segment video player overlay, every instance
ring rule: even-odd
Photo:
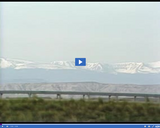
[[[0,126],[0,127],[9,128],[29,128],[27,127],[33,128],[31,127],[36,128],[43,128],[45,127],[52,128],[50,127],[54,128],[52,127],[57,128],[80,128],[84,127],[83,128],[107,128],[105,127],[110,128],[159,128],[160,126],[160,124],[4,124]]]

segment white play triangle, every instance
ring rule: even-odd
[[[79,64],[83,63],[81,62],[83,61],[79,60]]]

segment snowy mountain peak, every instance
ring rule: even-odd
[[[103,71],[104,67],[103,69],[103,64],[99,63],[87,63],[87,65],[83,68],[87,69],[101,71]]]
[[[13,64],[12,63],[8,61],[3,58],[0,58],[0,66],[1,68],[5,68],[12,67]]]
[[[63,66],[72,67],[73,68],[74,66],[74,62],[64,61],[54,61],[50,63],[54,65],[59,65]]]

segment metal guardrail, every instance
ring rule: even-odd
[[[103,96],[109,96],[109,100],[111,96],[116,96],[116,99],[118,99],[118,96],[133,96],[135,101],[136,99],[136,97],[147,97],[145,98],[150,97],[159,97],[159,101],[160,99],[160,94],[156,94],[142,93],[119,93],[103,92],[84,92],[68,91],[22,91],[10,90],[6,90],[4,91],[0,91],[0,95],[2,99],[2,95],[5,94],[28,94],[30,98],[32,94],[56,94],[57,96],[57,98],[61,98],[61,95],[82,95],[83,97],[84,98],[87,94],[88,98],[92,95]]]
[[[114,96],[141,96],[156,97],[160,97],[160,94],[156,94],[142,93],[120,93],[104,92],[84,92],[68,91],[19,91],[8,90],[4,91],[0,91],[0,94],[61,94],[62,96],[62,94],[66,95],[64,94],[69,95],[94,95],[105,96],[109,95]]]

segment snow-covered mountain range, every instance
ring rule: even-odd
[[[160,61],[148,63],[141,63],[143,62],[138,63],[134,62],[118,63],[113,64],[101,63],[87,63],[86,66],[83,66],[79,67],[75,66],[74,61],[54,61],[50,63],[39,63],[30,61],[13,59],[8,59],[0,58],[0,68],[4,69],[9,68],[20,70],[21,69],[45,69],[49,70],[60,69],[72,69],[77,70],[75,69],[82,70],[86,70],[102,72],[113,74],[122,73],[134,74],[139,73],[147,74],[150,73],[160,73]]]
[[[48,63],[40,63],[29,61],[13,59],[7,59],[1,58],[0,61],[0,82],[3,83],[44,83],[65,82],[98,82],[102,83],[123,84],[160,84],[160,61],[148,63],[137,63],[133,62],[121,63],[110,64],[104,63],[87,63],[86,66],[75,66],[74,61],[55,61]]]

